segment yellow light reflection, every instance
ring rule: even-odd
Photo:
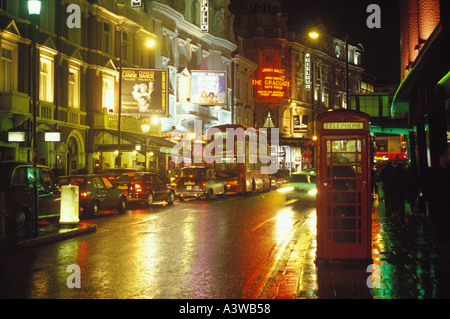
[[[277,242],[279,243],[287,239],[292,228],[294,223],[293,216],[294,212],[289,207],[285,207],[277,214],[276,219],[275,233]]]

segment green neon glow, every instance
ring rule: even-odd
[[[438,86],[443,86],[450,78],[450,71],[439,81],[438,82]]]
[[[391,115],[394,114],[395,104],[396,104],[397,96],[399,93],[404,83],[407,79],[413,69],[414,68],[410,68],[408,71],[408,72],[401,82],[394,96],[393,101],[391,105]]]

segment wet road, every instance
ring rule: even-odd
[[[57,243],[10,253],[0,265],[0,298],[146,298],[169,299],[177,298],[192,299],[228,299],[257,297],[262,290],[268,277],[281,257],[289,241],[304,221],[307,215],[315,210],[315,203],[286,202],[282,194],[274,191],[247,197],[231,195],[224,199],[198,200],[183,202],[176,201],[173,206],[156,205],[148,209],[135,205],[123,215],[113,214],[106,215],[91,221],[98,225],[95,233]],[[69,265],[79,265],[81,272],[81,289],[71,289],[67,287],[67,278],[72,274],[67,271]]]

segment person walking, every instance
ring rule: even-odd
[[[393,167],[391,162],[388,162],[384,168],[382,168],[379,176],[379,180],[381,183],[381,188],[383,192],[383,196],[385,205],[385,210],[386,214],[391,214],[392,204],[393,183],[393,179],[394,167]]]

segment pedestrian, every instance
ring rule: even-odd
[[[410,206],[410,210],[411,214],[415,216],[417,214],[418,210],[418,198],[420,190],[418,181],[418,177],[415,170],[411,167],[411,165],[406,166],[405,174],[407,191],[406,200]]]
[[[392,197],[393,179],[393,171],[394,169],[391,162],[388,162],[384,168],[382,168],[379,176],[379,180],[381,184],[381,188],[383,192],[383,195],[385,207],[385,211],[386,215],[391,213],[391,201]]]
[[[403,163],[399,163],[395,165],[392,178],[393,178],[392,193],[391,201],[392,209],[395,218],[403,225],[405,222],[405,203],[407,195],[407,182],[405,170]]]

